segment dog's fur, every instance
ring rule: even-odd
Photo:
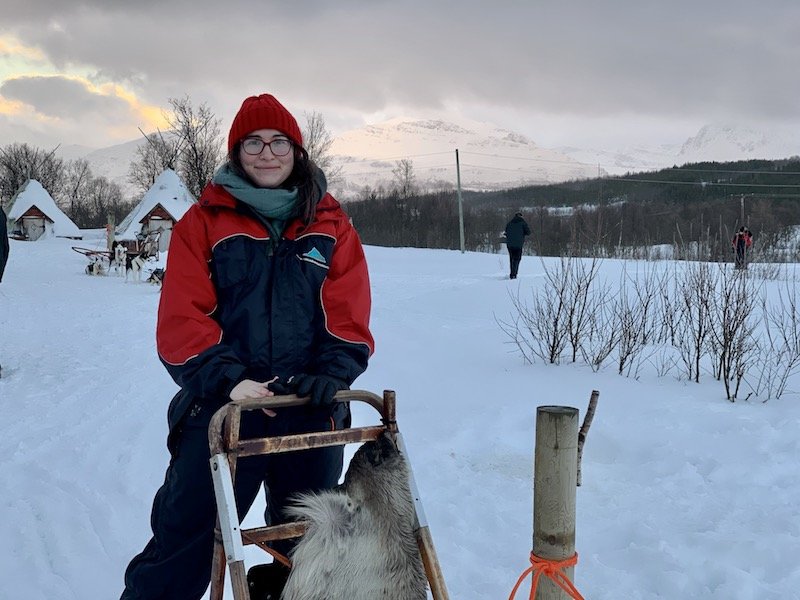
[[[415,515],[409,484],[408,466],[388,434],[384,434],[378,440],[366,443],[356,452],[347,471],[344,484],[336,489],[316,494],[303,494],[289,510],[290,516],[309,521],[309,529],[291,553],[293,567],[282,596],[282,600],[375,600],[382,597],[397,600],[426,600],[426,579],[414,533]]]
[[[127,283],[130,274],[135,283],[141,283],[141,272],[146,260],[142,254],[129,255],[127,255],[126,264],[125,279]]]
[[[125,275],[127,258],[127,251],[125,247],[122,243],[114,241],[112,244],[113,246],[113,255],[112,264],[117,275],[121,277]]]
[[[150,274],[148,278],[147,277],[147,282],[160,287],[162,286],[165,274],[165,270],[162,268],[155,268]]]
[[[101,259],[95,256],[91,260],[90,264],[86,266],[85,270],[86,274],[93,275],[103,275],[104,273],[103,265]]]

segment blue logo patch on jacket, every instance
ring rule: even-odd
[[[298,257],[301,259],[315,264],[327,268],[327,262],[325,258],[321,252],[315,247]]]

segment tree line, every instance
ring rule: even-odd
[[[713,261],[730,259],[732,234],[743,224],[755,232],[758,251],[772,254],[768,258],[794,260],[799,256],[791,227],[800,225],[800,157],[783,160],[691,164],[660,171],[487,192],[464,191],[462,195],[466,250],[500,251],[503,226],[518,209],[523,211],[533,233],[526,252],[545,255],[646,257],[653,247],[666,246],[689,257]],[[366,189],[358,199],[345,205],[365,243],[386,246],[411,246],[454,249],[459,247],[458,202],[455,190],[442,190],[430,193],[404,193],[399,181],[392,189]]]
[[[720,260],[730,257],[730,239],[741,224],[755,232],[758,252],[769,248],[773,258],[797,258],[790,226],[800,225],[800,156],[778,161],[759,160],[698,163],[658,171],[517,188],[493,192],[463,191],[463,218],[466,250],[499,252],[503,227],[514,212],[522,209],[534,233],[525,251],[541,255],[604,256],[635,256],[653,247],[669,246],[699,259]],[[197,105],[187,96],[169,99],[170,110],[163,113],[168,129],[147,134],[128,170],[128,180],[136,190],[134,198],[125,197],[118,184],[93,173],[84,159],[70,161],[59,158],[54,150],[17,143],[0,148],[0,204],[5,205],[28,179],[37,179],[67,215],[81,228],[104,227],[109,214],[119,223],[166,168],[176,172],[196,199],[226,156],[219,121],[205,102]],[[388,187],[364,188],[358,198],[345,206],[366,244],[458,249],[460,245],[458,198],[455,189],[441,184],[427,190],[417,182],[411,159],[397,161]],[[341,179],[341,169],[329,153],[333,139],[320,113],[305,114],[304,144],[311,158],[326,171],[330,185]]]
[[[22,143],[14,143],[0,148],[0,206],[7,207],[14,196],[29,179],[35,179],[48,191],[59,207],[80,229],[104,227],[110,216],[117,224],[130,212],[164,170],[170,169],[176,172],[194,198],[198,198],[203,189],[226,158],[224,140],[221,134],[220,121],[205,102],[196,106],[188,96],[168,99],[170,108],[162,113],[167,125],[165,130],[143,135],[146,143],[138,145],[126,177],[135,190],[134,197],[126,197],[118,184],[103,176],[94,174],[85,159],[65,160],[56,156],[57,148],[45,149]],[[335,181],[341,171],[331,162],[330,149],[333,139],[320,112],[306,113],[306,125],[303,129],[304,143],[311,159],[325,169],[330,181]]]
[[[129,167],[128,179],[136,191],[134,197],[125,197],[119,184],[93,172],[85,159],[66,160],[56,156],[57,148],[43,149],[24,143],[15,143],[0,148],[0,204],[5,206],[29,179],[36,179],[53,198],[58,206],[80,228],[103,228],[110,216],[117,224],[127,215],[165,169],[172,169],[179,175],[189,191],[196,197],[210,179],[223,157],[219,121],[205,103],[196,107],[188,97],[168,99],[171,110],[163,113],[169,129],[145,135],[146,142],[137,148],[135,157]]]
[[[7,207],[14,196],[28,180],[33,179],[41,183],[58,205],[79,228],[95,228],[104,225],[109,214],[119,221],[132,209],[134,201],[124,199],[120,186],[104,177],[93,174],[86,159],[64,160],[55,155],[55,149],[47,150],[22,143],[14,143],[0,148],[0,205]]]

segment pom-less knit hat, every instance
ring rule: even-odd
[[[302,146],[302,133],[295,119],[283,105],[273,96],[269,94],[263,94],[246,98],[234,119],[229,133],[228,144],[228,151],[231,152],[236,143],[248,134],[259,129],[274,129],[283,133],[297,145]]]

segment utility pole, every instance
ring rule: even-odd
[[[745,226],[745,195],[741,193],[740,200],[740,220],[741,226]]]
[[[107,238],[107,248],[110,252],[113,248],[113,243],[115,240],[115,221],[114,216],[110,211],[107,215],[107,224],[106,228]],[[111,258],[113,259],[113,255]]]
[[[456,158],[457,180],[457,192],[459,215],[460,250],[462,254],[465,252],[465,237],[464,232],[463,209],[461,189],[460,166],[458,148],[455,151]]]

